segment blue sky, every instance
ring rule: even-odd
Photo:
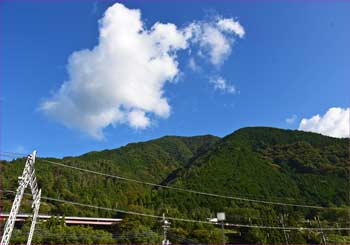
[[[139,9],[145,30],[150,30],[155,23],[172,23],[181,31],[193,23],[203,26],[220,18],[239,22],[246,33],[241,39],[237,32],[228,37],[231,51],[219,65],[211,64],[210,47],[205,48],[203,56],[199,54],[204,45],[200,40],[191,47],[182,48],[170,53],[177,65],[178,71],[172,82],[164,81],[161,89],[170,109],[168,115],[157,113],[157,106],[149,110],[143,109],[147,118],[136,126],[121,119],[114,121],[114,125],[100,127],[103,137],[95,137],[88,132],[90,124],[82,126],[61,110],[46,112],[39,108],[48,101],[52,102],[64,81],[74,81],[67,70],[68,59],[73,52],[85,49],[92,49],[99,44],[99,28],[98,21],[115,2],[74,1],[52,2],[1,1],[0,71],[1,91],[1,151],[27,152],[37,149],[40,156],[55,156],[78,155],[88,151],[119,147],[130,142],[143,141],[167,135],[194,135],[209,134],[224,136],[242,127],[251,126],[266,126],[296,129],[301,128],[300,121],[305,118],[305,129],[330,135],[342,126],[333,125],[327,132],[321,130],[325,121],[348,114],[349,101],[350,55],[350,34],[348,30],[350,2],[316,1],[277,2],[261,1],[166,1],[122,1],[126,9]],[[225,81],[226,89],[214,83],[221,78]],[[196,61],[197,70],[192,69],[189,64],[192,58]],[[125,66],[126,59],[118,61],[121,66]],[[320,115],[316,125],[312,117]],[[234,91],[227,90],[229,86],[234,87]],[[128,107],[124,101],[121,108]],[[339,109],[331,111],[330,107]],[[120,23],[114,27],[119,29]],[[131,115],[128,111],[125,116]]]

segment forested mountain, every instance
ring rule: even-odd
[[[283,214],[286,227],[318,227],[315,218],[320,217],[322,227],[349,227],[349,184],[348,180],[349,162],[349,140],[332,138],[313,133],[260,127],[240,129],[225,137],[221,138],[209,135],[192,137],[168,136],[145,142],[129,144],[118,149],[92,152],[76,157],[66,157],[62,159],[46,158],[37,158],[35,166],[39,184],[42,188],[43,196],[106,207],[159,215],[165,212],[171,217],[205,220],[219,211],[225,211],[228,223],[271,226],[281,226],[280,219]],[[84,243],[157,243],[161,241],[159,220],[103,210],[76,206],[71,204],[43,200],[40,212],[56,215],[65,215],[113,217],[123,217],[124,221],[120,225],[84,241]],[[174,243],[221,243],[220,228],[214,225],[198,224],[174,221],[170,232]],[[227,228],[225,234],[228,243],[285,243],[284,233],[279,230],[236,227]],[[67,168],[49,163],[48,161],[56,162],[113,175],[164,185],[234,197],[233,199],[216,197],[154,187],[120,179],[106,177]],[[9,162],[1,161],[1,172],[2,188],[6,190],[16,190],[17,178],[22,172],[25,160],[21,158]],[[318,243],[321,236],[319,232],[293,230],[288,232],[289,243]],[[38,233],[34,238],[34,243],[67,243],[82,242],[78,236],[46,237]],[[77,233],[77,228],[63,227],[62,223],[53,221],[39,226],[42,230],[50,230],[64,234]],[[350,234],[346,231],[327,231],[327,240],[332,243],[350,243]],[[10,209],[13,193],[3,192],[2,199],[5,212]],[[276,205],[268,202],[321,206],[326,208],[311,208],[296,206]],[[26,198],[23,202],[23,211],[30,211],[30,201]],[[24,239],[18,229],[13,239],[20,242]],[[254,202],[249,200],[263,200],[269,203]],[[146,236],[127,235],[129,234],[149,234]],[[65,237],[69,240],[60,240]]]

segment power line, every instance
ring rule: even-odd
[[[91,170],[73,166],[65,164],[44,159],[40,159],[36,159],[44,162],[59,166],[73,169],[94,174],[106,177],[132,182],[151,186],[184,192],[186,192],[200,195],[204,195],[208,196],[228,199],[242,201],[259,203],[275,205],[283,206],[296,207],[308,208],[319,209],[343,209],[345,208],[333,207],[328,207],[312,205],[302,204],[291,203],[279,202],[257,199],[253,199],[244,197],[230,196],[204,192],[188,189],[157,184],[125,177],[114,175],[103,173]],[[15,154],[19,156],[24,156],[23,154],[11,152],[2,152],[8,154]]]
[[[117,212],[127,214],[140,216],[160,219],[164,216],[143,213],[127,210],[103,207],[89,204],[80,203],[78,202],[68,201],[61,199],[54,198],[42,196],[41,199],[58,202],[71,204],[74,205],[92,208],[109,211]],[[314,227],[290,227],[272,226],[256,225],[252,225],[233,223],[224,223],[225,226],[230,227],[252,228],[263,229],[267,229],[284,230],[282,229],[291,230],[321,230],[320,228]],[[207,221],[188,219],[184,218],[168,217],[167,215],[167,219],[175,221],[204,224],[217,225],[218,223]],[[323,231],[329,230],[350,230],[350,227],[339,227],[335,228],[331,227],[322,228]],[[15,193],[14,191],[4,190],[2,192]],[[26,196],[31,194],[25,193]]]
[[[25,157],[29,154],[25,154],[13,152],[0,152],[0,156],[3,155],[8,156],[6,157],[12,156]],[[246,196],[259,197],[263,197],[265,196],[261,196],[254,194],[249,194],[245,193],[244,195]],[[284,197],[283,200],[291,200],[298,201],[297,199],[290,197]],[[279,200],[277,199],[281,200],[281,198],[277,197],[271,197],[270,195],[270,200],[267,201],[270,201],[272,199]],[[168,187],[164,185],[160,185],[157,187],[161,187],[166,188]],[[37,160],[47,161],[49,160],[43,159],[39,159]],[[121,180],[122,178],[124,178],[119,176]],[[239,197],[242,198],[246,198],[244,197]],[[327,207],[322,207],[325,208],[329,208]],[[233,194],[237,194],[239,193],[235,193]],[[69,164],[68,166],[70,166]],[[154,185],[156,185],[155,183]],[[256,199],[258,200],[260,199]],[[5,154],[2,154],[3,153]]]
[[[140,184],[148,185],[150,186],[185,192],[201,195],[229,199],[234,200],[251,202],[276,205],[282,206],[299,207],[305,208],[322,209],[343,209],[336,207],[328,207],[312,205],[277,202],[265,200],[254,199],[242,197],[239,197],[223,195],[213,193],[209,193],[205,192],[182,188],[163,185],[134,179],[120,176],[103,173],[95,171],[60,163],[44,159],[37,159],[54,165],[73,169],[102,176],[112,178],[128,181]]]

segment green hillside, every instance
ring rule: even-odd
[[[349,165],[348,152],[349,139],[337,139],[306,132],[285,130],[270,128],[245,128],[235,132],[219,141],[208,150],[199,155],[177,173],[169,183],[209,192],[220,193],[224,195],[231,195],[235,194],[259,196],[266,200],[275,197],[294,199],[298,202],[331,207],[349,204],[349,196],[347,192],[349,186],[346,178]]]
[[[219,211],[225,211],[228,222],[233,223],[272,226],[281,226],[280,219],[283,214],[285,218],[285,226],[316,227],[315,218],[320,217],[322,227],[349,227],[349,184],[348,180],[349,164],[349,140],[332,138],[313,133],[260,127],[240,129],[221,139],[211,135],[191,137],[168,136],[145,142],[129,144],[117,149],[98,152],[91,152],[78,157],[68,157],[61,159],[37,159],[35,168],[39,183],[45,196],[106,207],[123,209],[158,215],[167,212],[168,216],[204,220]],[[123,243],[160,243],[160,221],[110,211],[84,208],[65,203],[42,202],[41,213],[48,213],[56,215],[65,215],[113,217],[124,217],[123,223],[101,235],[104,243],[118,242]],[[188,238],[187,242],[221,243],[220,229],[214,225],[196,224],[174,221],[172,227],[173,243],[187,243],[181,237]],[[284,233],[279,230],[231,227],[225,231],[226,238],[228,243],[285,243]],[[235,197],[235,199],[220,198],[160,188],[155,188],[137,183],[95,175],[53,165],[42,160],[49,160],[113,175],[117,175],[153,183]],[[24,160],[18,159],[10,162],[1,161],[1,172],[2,186],[4,190],[16,190],[17,178],[23,170]],[[321,233],[302,231],[289,231],[289,243],[319,243]],[[237,200],[243,198],[293,204],[305,204],[340,209],[321,209],[276,205],[256,202]],[[350,243],[350,235],[345,231],[328,231],[327,238],[330,243]],[[68,233],[72,232],[70,227],[62,227],[60,223],[50,222],[51,228],[46,224],[40,224],[42,230],[55,229]],[[13,193],[4,193],[2,198],[5,211],[10,209]],[[57,243],[56,239],[33,236],[36,242]],[[138,238],[126,235],[133,232],[152,234],[147,238]],[[30,202],[26,198],[22,207],[23,211],[30,211]],[[64,243],[79,243],[77,238]],[[91,238],[87,243],[102,243]],[[19,235],[12,238],[22,241]]]

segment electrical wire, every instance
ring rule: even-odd
[[[127,214],[153,218],[159,219],[163,219],[163,216],[150,214],[126,210],[111,208],[104,207],[76,202],[71,201],[67,201],[62,199],[53,198],[49,197],[41,196],[41,199],[57,202],[66,203],[79,206],[103,210],[117,212]],[[322,230],[326,231],[335,230],[350,230],[350,227],[325,227],[321,228],[311,227],[290,227],[272,226],[256,225],[252,225],[233,223],[224,223],[224,226],[229,227],[251,228],[264,229],[287,230],[300,230],[298,231],[307,230]],[[182,218],[170,217],[166,217],[166,219],[176,221],[192,223],[208,224],[213,225],[218,225],[221,223],[207,221],[197,220]],[[4,190],[0,192],[16,193],[15,191]],[[24,195],[27,195],[32,196],[28,193],[24,193]]]
[[[103,173],[91,170],[73,166],[61,163],[40,158],[37,158],[37,160],[59,166],[73,169],[94,174],[106,177],[113,178],[126,181],[162,188],[184,192],[195,194],[208,196],[227,199],[242,201],[257,203],[276,205],[280,206],[299,207],[305,208],[322,209],[343,209],[345,208],[333,207],[328,207],[312,205],[303,204],[289,203],[273,201],[257,199],[253,199],[244,197],[230,196],[211,193],[182,188],[157,184],[153,183],[120,176]],[[16,155],[20,156],[24,156],[26,155],[18,153],[10,152],[3,152],[3,153]]]
[[[37,159],[45,162],[63,167],[69,168],[77,170],[94,174],[126,181],[129,181],[140,184],[149,185],[155,187],[164,188],[178,191],[191,193],[196,194],[222,198],[236,200],[241,201],[245,201],[259,203],[276,205],[283,206],[301,207],[305,208],[324,209],[344,209],[337,207],[327,207],[311,205],[302,204],[298,204],[279,202],[270,201],[266,200],[252,199],[243,197],[229,196],[199,191],[188,189],[157,184],[138,180],[124,177],[115,175],[112,175],[95,171],[77,167],[69,165],[48,160],[42,159],[37,158]],[[2,152],[8,154],[15,154],[20,156],[24,156],[23,154],[10,152]]]
[[[102,176],[132,182],[151,186],[184,192],[195,194],[208,196],[228,199],[242,201],[257,203],[276,205],[281,206],[300,207],[304,208],[323,209],[344,209],[337,207],[328,207],[312,205],[277,202],[265,200],[254,199],[242,197],[230,196],[193,190],[170,186],[163,185],[134,179],[120,176],[103,173],[95,171],[82,168],[69,165],[48,160],[44,159],[38,159],[38,160],[58,166],[69,168],[85,172]]]
[[[18,156],[25,157],[29,155],[27,154],[17,153],[13,152],[2,152],[8,155],[6,155],[9,159],[9,156]],[[264,196],[261,196],[254,194],[248,194],[246,193],[243,195],[248,196],[257,197],[261,198],[262,197],[264,198]],[[284,197],[283,200],[291,200],[298,201],[294,198],[288,197]],[[267,201],[271,201],[271,199],[280,200],[282,199],[278,197],[271,197],[270,195],[270,200]],[[162,185],[160,185],[161,187],[165,188],[168,186]],[[43,160],[45,159],[39,158],[36,159],[39,160]],[[241,196],[240,198],[246,198]],[[2,155],[0,151],[0,156]],[[236,194],[240,194],[238,193],[233,193]],[[121,176],[120,178],[122,178]],[[325,208],[327,208],[326,206]]]

